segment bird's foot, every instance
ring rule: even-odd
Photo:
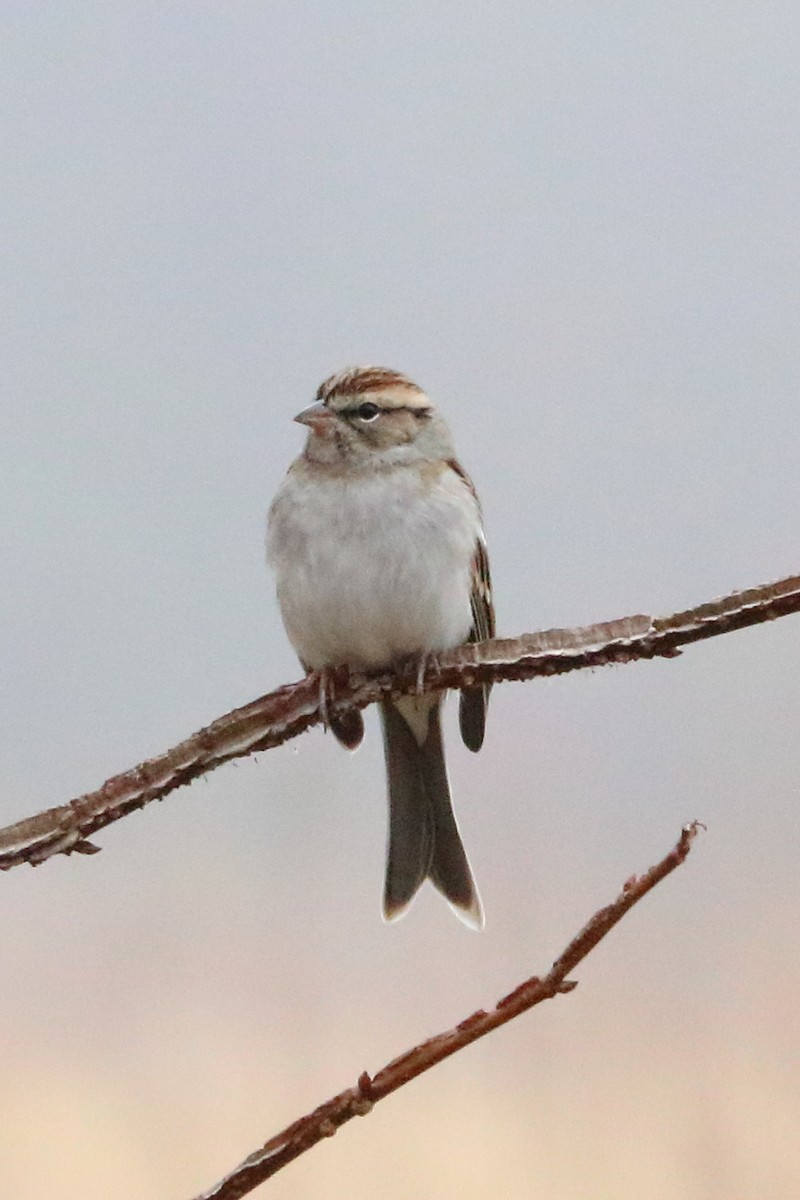
[[[434,652],[428,652],[422,651],[417,658],[416,685],[416,693],[419,695],[424,693],[424,679],[427,669],[438,669],[438,655]]]
[[[327,731],[333,732],[339,742],[348,749],[353,750],[359,746],[364,736],[364,724],[361,712],[357,708],[346,709],[338,715],[332,716],[331,710],[336,698],[335,684],[337,672],[344,668],[324,667],[319,672],[319,697],[318,704],[323,727]]]

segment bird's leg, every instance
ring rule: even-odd
[[[329,667],[324,667],[319,670],[319,697],[318,702],[323,728],[327,732],[330,728],[331,724],[330,720],[328,699],[329,695],[329,688],[332,693],[331,674]]]
[[[416,691],[418,695],[423,694],[424,688],[424,678],[426,670],[438,667],[438,655],[434,652],[428,652],[422,651],[417,658]]]

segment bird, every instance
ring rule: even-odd
[[[456,457],[447,423],[426,393],[401,372],[378,366],[357,366],[333,374],[319,386],[314,402],[293,418],[308,430],[304,450],[293,462],[268,511],[267,556],[275,575],[278,604],[287,634],[306,673],[326,671],[341,665],[371,672],[415,660],[421,667],[439,652],[495,636],[495,617],[480,503],[471,480]],[[443,693],[420,693],[380,702],[389,805],[383,916],[389,922],[404,914],[424,880],[429,879],[467,926],[479,930],[484,924],[483,908],[455,818],[445,762],[441,723]],[[460,690],[459,721],[463,743],[475,753],[483,745],[489,686],[475,685]],[[365,734],[362,713],[355,708],[329,721],[333,733],[347,749],[356,749]]]

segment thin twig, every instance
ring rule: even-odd
[[[319,677],[315,674],[297,683],[284,686],[243,707],[230,712],[170,750],[108,780],[99,789],[0,830],[0,870],[28,862],[34,866],[59,853],[93,853],[100,849],[88,840],[94,833],[230,760],[280,745],[321,721]],[[640,659],[676,657],[684,645],[800,611],[800,575],[734,594],[658,620],[640,615],[577,629],[553,630],[459,647],[425,666],[423,686],[426,691],[508,680],[523,680]],[[411,694],[419,687],[417,663],[375,676],[350,675],[345,667],[329,674],[334,690],[326,705],[331,718],[353,707],[362,708],[389,695]]]
[[[683,828],[678,842],[666,856],[643,875],[629,879],[620,894],[612,903],[598,911],[572,940],[543,978],[532,976],[501,999],[491,1011],[478,1010],[450,1030],[430,1038],[394,1060],[373,1076],[363,1071],[354,1087],[340,1093],[269,1140],[196,1200],[239,1200],[300,1155],[335,1132],[354,1117],[366,1115],[376,1103],[453,1054],[545,1000],[572,991],[578,984],[566,977],[594,948],[636,903],[686,859],[701,823],[693,822]]]

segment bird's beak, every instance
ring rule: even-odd
[[[322,403],[317,402],[301,411],[294,419],[298,423],[308,426],[316,433],[321,433],[328,427],[330,422],[335,419],[335,414]]]

